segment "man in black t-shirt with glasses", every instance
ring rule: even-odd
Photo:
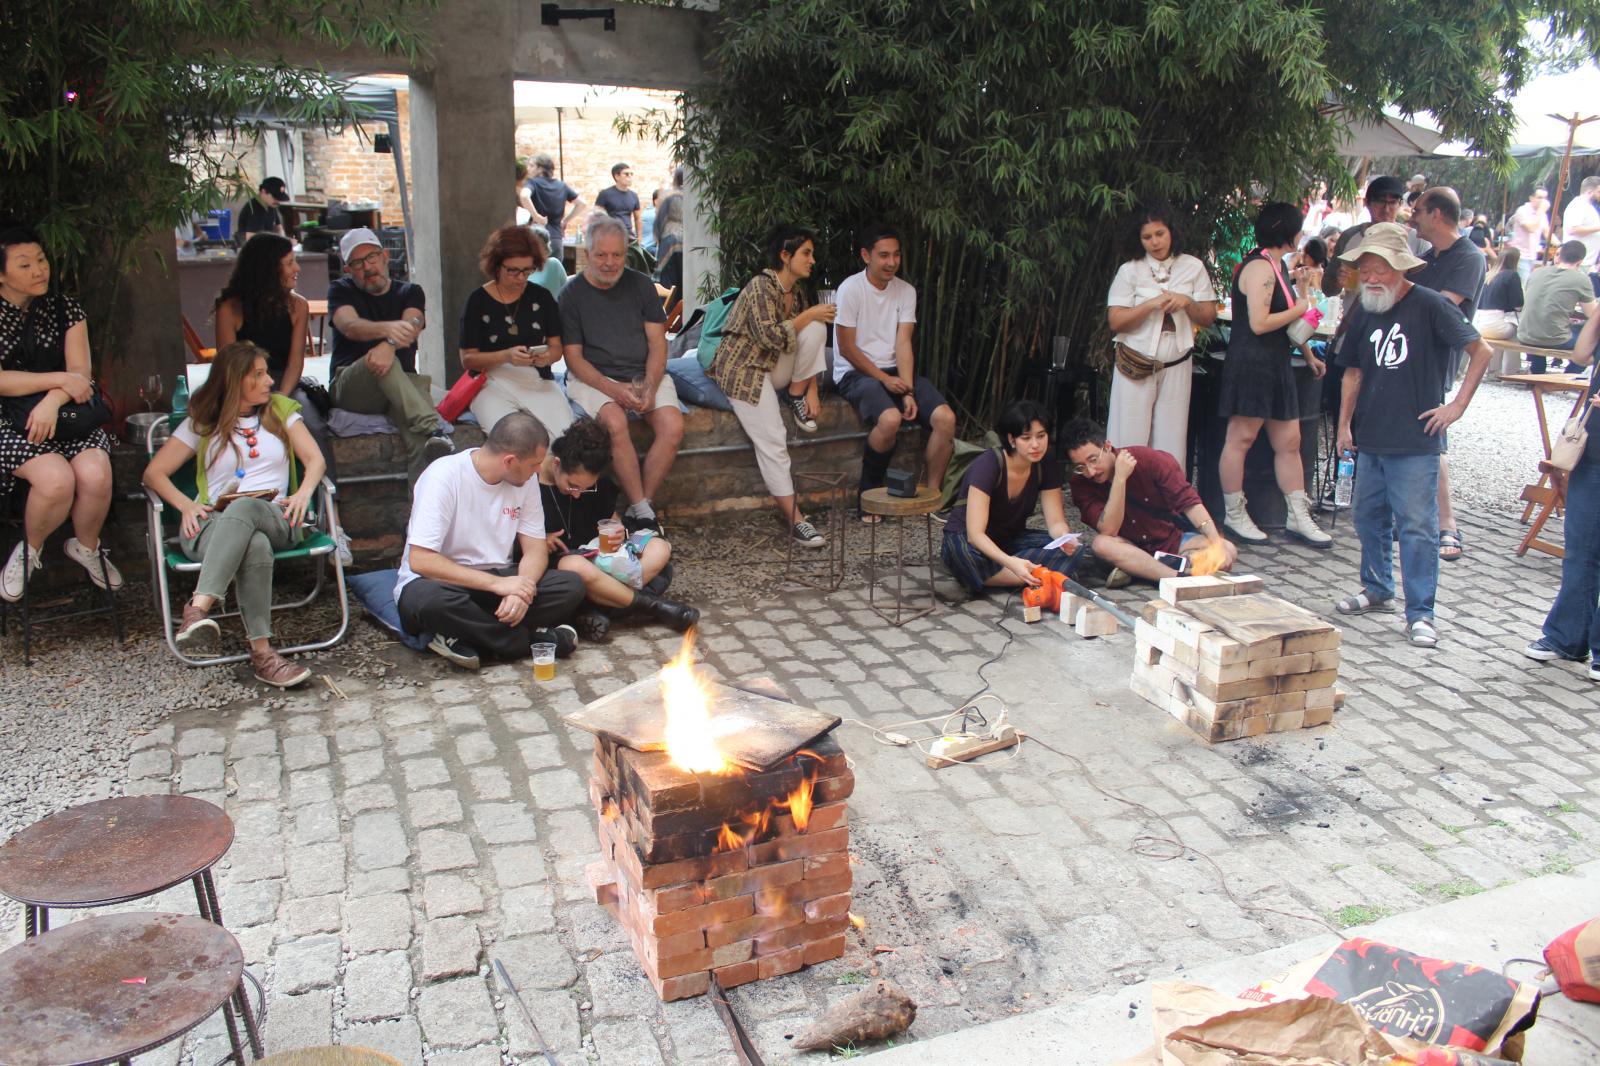
[[[1360,278],[1359,303],[1347,320],[1346,341],[1337,358],[1344,370],[1337,448],[1358,454],[1352,518],[1361,544],[1361,591],[1336,603],[1341,614],[1393,611],[1393,533],[1398,526],[1408,640],[1426,648],[1438,643],[1433,621],[1438,569],[1438,480],[1443,431],[1463,415],[1486,369],[1491,351],[1454,303],[1441,294],[1408,281],[1404,273],[1424,264],[1408,250],[1406,230],[1398,224],[1380,223],[1369,228],[1360,247],[1341,257],[1357,266]],[[1443,402],[1452,377],[1452,351],[1464,349],[1471,361],[1455,400]]]

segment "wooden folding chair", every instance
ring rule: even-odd
[[[1528,510],[1538,509],[1527,532],[1520,542],[1515,554],[1519,557],[1524,556],[1530,548],[1535,549],[1558,558],[1564,558],[1564,548],[1539,538],[1543,527],[1550,517],[1565,507],[1566,474],[1542,459],[1538,464],[1541,475],[1540,484],[1524,486],[1520,499],[1528,503]]]
[[[216,349],[203,346],[202,339],[186,315],[180,312],[185,343],[193,362],[209,362],[215,355]]]

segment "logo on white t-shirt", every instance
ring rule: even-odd
[[[1398,322],[1389,327],[1387,336],[1381,328],[1373,330],[1369,337],[1374,349],[1375,360],[1378,367],[1385,369],[1396,369],[1406,362],[1409,354],[1409,343]]]
[[[519,520],[522,510],[521,506],[508,506],[502,508],[502,517],[515,521]]]

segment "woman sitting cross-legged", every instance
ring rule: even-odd
[[[0,224],[0,496],[9,491],[13,477],[30,485],[24,515],[24,533],[0,570],[0,597],[13,603],[24,596],[25,576],[40,568],[45,539],[70,517],[74,534],[65,544],[65,555],[84,568],[95,585],[119,591],[125,580],[106,555],[99,536],[111,503],[112,475],[109,438],[101,427],[69,437],[59,416],[64,405],[89,401],[94,388],[87,325],[84,312],[75,298],[51,290],[50,264],[38,237],[26,228]]]
[[[288,548],[298,534],[326,466],[294,400],[274,392],[265,352],[251,342],[234,342],[217,352],[209,378],[191,397],[187,416],[148,464],[142,481],[181,515],[179,548],[192,560],[202,563],[195,594],[184,608],[175,641],[186,652],[200,651],[217,642],[221,631],[209,611],[234,582],[255,676],[268,685],[287,689],[310,678],[311,669],[284,659],[270,645],[274,551]],[[171,477],[197,455],[195,498],[183,494]],[[290,461],[291,451],[304,469],[298,477]]]
[[[539,472],[541,499],[553,567],[579,575],[584,582],[587,603],[574,622],[583,640],[602,642],[608,638],[610,617],[639,612],[680,632],[688,630],[701,616],[696,608],[662,598],[671,578],[671,545],[657,532],[644,528],[628,536],[620,551],[608,554],[597,552],[600,522],[610,520],[621,524],[616,509],[619,487],[605,475],[610,463],[611,445],[609,431],[590,416],[574,421],[550,446]]]
[[[835,306],[809,305],[799,283],[809,278],[814,267],[815,235],[800,226],[785,225],[773,232],[766,249],[767,267],[743,289],[729,313],[714,360],[708,372],[730,400],[736,416],[751,441],[762,477],[795,543],[817,549],[826,541],[799,509],[792,476],[782,411],[787,410],[801,432],[816,433],[819,403],[816,379],[825,364],[826,323],[833,321]]]
[[[1014,401],[1002,413],[996,428],[1003,445],[978,457],[964,476],[958,503],[952,510],[944,531],[941,556],[945,566],[968,591],[978,594],[991,587],[1037,586],[1042,582],[1031,573],[1037,565],[1066,574],[1069,554],[1046,545],[1070,531],[1065,514],[1060,464],[1051,449],[1044,408],[1031,400]],[[1026,522],[1042,500],[1048,532],[1027,529]]]

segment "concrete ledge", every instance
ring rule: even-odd
[[[1139,1053],[1153,1043],[1151,988],[1156,981],[1180,980],[1208,986],[1231,994],[1340,942],[1331,933],[1263,952],[1155,978],[1074,1003],[1058,1005],[924,1041],[914,1041],[872,1056],[871,1062],[885,1066],[963,1066],[983,1062],[1104,1064]],[[1474,963],[1496,971],[1510,957],[1541,959],[1545,945],[1573,926],[1595,917],[1600,894],[1599,861],[1581,865],[1569,874],[1543,876],[1462,899],[1420,909],[1347,931],[1347,936],[1366,936],[1431,956]],[[1571,1035],[1572,1029],[1600,1038],[1600,1007],[1576,1003],[1556,994],[1541,1001],[1539,1020],[1529,1033],[1524,1061],[1539,1066],[1592,1066],[1594,1051]],[[1538,970],[1527,966],[1516,976],[1529,981]]]
[[[656,504],[673,519],[761,509],[771,504],[748,439],[733,413],[691,406],[685,417],[685,437],[676,463]],[[361,558],[396,558],[403,544],[410,503],[404,472],[404,453],[397,433],[336,439],[334,449],[337,463],[341,519]],[[835,395],[824,395],[816,434],[792,434],[788,443],[795,471],[845,473],[853,486],[866,433],[852,407]],[[121,444],[112,452],[117,498],[107,536],[114,558],[127,574],[147,572],[146,524],[141,483],[144,460],[142,449]],[[921,461],[923,435],[919,427],[903,430],[897,450],[897,465],[916,467]],[[457,448],[470,448],[482,442],[484,432],[476,425],[462,424],[455,431]],[[642,455],[653,438],[647,423],[634,422],[631,433]],[[804,502],[814,502],[817,493],[801,493]]]

